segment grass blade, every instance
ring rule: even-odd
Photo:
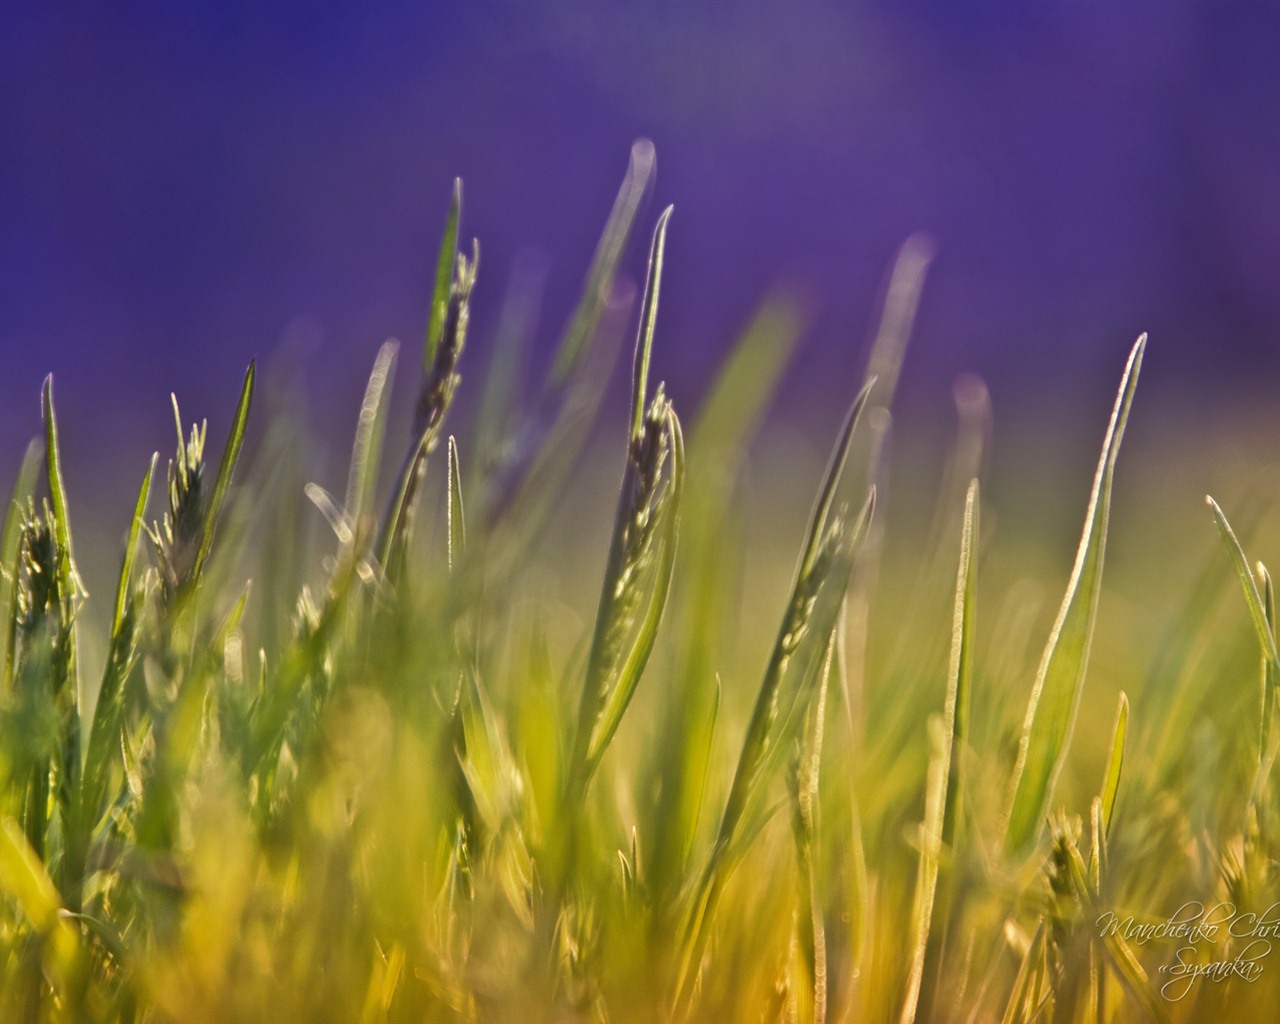
[[[647,606],[632,647],[618,674],[618,678],[602,708],[592,736],[587,756],[587,772],[592,772],[617,729],[651,654],[667,600],[676,556],[680,505],[685,475],[684,445],[678,420],[674,412],[669,410],[667,430],[670,438],[672,464],[670,488],[666,500],[663,535],[659,543],[658,563]]]
[[[462,195],[462,178],[455,178],[450,205],[438,258],[423,357],[423,372],[428,375],[434,366],[447,319],[450,295],[455,275]]]
[[[42,395],[47,465],[47,482],[54,514],[56,538],[59,551],[58,571],[62,579],[63,592],[70,601],[77,595],[83,597],[88,596],[74,561],[65,490],[62,474],[57,424],[53,398],[53,378],[50,374],[45,380]]]
[[[256,361],[251,361],[247,369],[231,427],[220,463],[214,487],[204,511],[200,545],[195,562],[192,578],[197,580],[211,552],[216,529],[231,483],[232,477],[241,453],[256,376]]]
[[[395,340],[389,340],[380,347],[374,362],[362,401],[352,453],[344,504],[345,513],[356,524],[370,512],[374,501],[388,416],[389,396],[399,346]]]
[[[1005,842],[1006,856],[1018,857],[1036,840],[1070,741],[1082,691],[1100,592],[1114,471],[1146,345],[1145,334],[1138,339],[1129,356],[1101,452],[1076,561],[1060,611],[1052,628],[1030,697],[1016,764]]]
[[[628,168],[589,268],[582,296],[555,356],[548,384],[553,391],[558,391],[580,366],[596,330],[603,309],[611,293],[619,262],[634,222],[637,211],[652,178],[655,162],[655,151],[652,141],[641,139],[632,145]]]
[[[1122,692],[1120,696],[1111,749],[1106,768],[1101,794],[1101,819],[1103,838],[1109,836],[1115,804],[1122,772],[1129,714],[1129,702],[1126,694]]]
[[[573,798],[584,791],[607,741],[621,716],[616,700],[629,701],[631,694],[618,692],[614,669],[640,655],[642,669],[653,639],[648,633],[648,621],[655,612],[656,591],[652,590],[640,634],[625,657],[619,657],[619,648],[630,628],[628,603],[639,598],[639,585],[635,577],[653,526],[652,518],[664,496],[658,477],[667,450],[681,445],[679,428],[660,387],[646,416],[647,380],[659,298],[666,234],[672,207],[668,207],[657,221],[653,237],[646,287],[633,364],[630,426],[627,457],[587,667],[587,674],[581,701],[569,785]],[[660,552],[659,578],[655,582],[663,587],[656,614],[660,617],[671,570],[661,570],[673,550]],[[683,450],[673,456],[673,468],[683,468]],[[625,680],[634,686],[638,674]],[[608,711],[611,722],[601,718]]]
[[[11,627],[13,623],[13,604],[19,567],[18,561],[26,501],[32,497],[39,471],[43,448],[41,440],[32,440],[27,448],[16,479],[0,533],[0,621],[6,630],[3,682],[0,692],[9,693],[12,689],[16,638]]]
[[[677,1008],[685,1007],[696,983],[715,910],[741,834],[754,831],[744,825],[749,807],[760,803],[763,783],[783,746],[781,740],[793,725],[797,712],[807,708],[808,684],[817,675],[848,586],[854,556],[875,506],[873,490],[851,530],[843,514],[833,525],[828,520],[857,424],[874,382],[864,386],[848,410],[825,470],[811,515],[789,602],[757,696],[714,845],[692,899],[686,930],[685,950],[675,1000]],[[792,680],[784,707],[782,691],[786,680]]]
[[[82,820],[87,830],[92,833],[109,782],[108,762],[113,754],[120,755],[120,728],[123,718],[121,694],[125,679],[136,658],[135,617],[136,611],[133,568],[158,458],[157,452],[151,458],[140,489],[127,539],[118,582],[107,658],[90,725],[81,807]]]
[[[120,636],[123,625],[133,578],[133,566],[147,506],[149,501],[154,474],[159,458],[158,453],[153,453],[142,483],[127,538],[117,588],[112,623],[111,636],[113,641]]]
[[[942,727],[928,773],[925,815],[920,829],[921,846],[916,895],[912,917],[914,948],[900,1022],[911,1024],[921,1009],[925,1020],[932,1015],[933,988],[924,981],[930,959],[939,955],[946,921],[933,919],[943,850],[954,850],[960,823],[961,758],[968,734],[972,687],[974,634],[976,611],[976,544],[979,516],[979,485],[977,479],[971,481],[966,496],[953,613],[951,650]]]
[[[455,437],[451,434],[448,440],[448,508],[447,512],[448,524],[448,565],[453,572],[460,563],[465,545],[466,535],[460,475],[458,450]]]
[[[1276,642],[1268,622],[1263,600],[1258,588],[1257,581],[1234,531],[1218,503],[1210,496],[1206,496],[1206,501],[1230,554],[1241,582],[1249,612],[1265,657],[1274,669],[1280,665]]]

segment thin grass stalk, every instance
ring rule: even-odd
[[[1132,349],[1122,379],[1097,468],[1077,556],[1063,602],[1052,629],[1032,688],[1014,771],[1004,848],[1007,858],[1022,856],[1040,833],[1042,821],[1068,749],[1081,696],[1101,590],[1101,582],[1115,466],[1147,343],[1143,334]]]

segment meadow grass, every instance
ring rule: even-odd
[[[187,428],[174,398],[178,442],[161,487],[151,458],[129,523],[105,639],[88,640],[71,526],[80,516],[63,470],[52,379],[43,388],[44,435],[27,450],[0,531],[0,620],[6,624],[0,718],[0,1014],[12,1021],[1083,1021],[1264,1019],[1280,1010],[1276,865],[1280,812],[1271,777],[1280,744],[1275,589],[1212,498],[1203,526],[1222,535],[1160,643],[1110,645],[1106,688],[1090,679],[1090,650],[1106,608],[1103,570],[1114,490],[1125,488],[1120,452],[1147,345],[1139,338],[1121,375],[1070,575],[1036,583],[1045,611],[988,558],[980,475],[990,427],[985,392],[973,381],[958,393],[960,422],[929,540],[891,557],[884,500],[891,407],[930,251],[916,238],[899,252],[868,361],[813,491],[807,526],[790,534],[770,520],[759,560],[750,454],[804,319],[782,296],[766,301],[687,430],[650,368],[662,365],[661,288],[671,209],[657,218],[640,307],[613,520],[590,521],[597,470],[577,473],[598,423],[611,352],[604,322],[655,161],[639,142],[559,349],[529,402],[514,370],[530,332],[517,309],[484,380],[473,432],[447,433],[463,374],[480,247],[462,250],[462,189],[455,186],[434,278],[408,442],[397,468],[386,458],[397,345],[379,349],[362,398],[344,491],[279,487],[280,449],[246,442],[277,427],[254,419],[255,366],[248,368],[211,476],[204,423]],[[605,551],[594,610],[552,583],[570,529],[583,552]],[[766,504],[803,509],[802,464],[771,474]],[[319,517],[329,527],[318,547],[303,526]],[[82,646],[104,652],[91,676]]]

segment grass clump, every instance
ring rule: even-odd
[[[1146,345],[1134,345],[1106,433],[1075,563],[1037,670],[1022,659],[1017,585],[986,567],[981,493],[985,397],[968,386],[935,544],[910,565],[886,546],[889,413],[930,250],[916,238],[900,254],[861,387],[840,426],[805,529],[757,556],[769,562],[797,545],[790,586],[744,599],[748,449],[803,326],[799,306],[781,294],[766,301],[686,435],[665,387],[648,381],[663,352],[658,316],[671,209],[657,218],[639,313],[618,489],[592,625],[574,600],[576,576],[549,572],[557,519],[575,508],[578,467],[597,421],[611,360],[607,313],[653,168],[652,146],[638,142],[574,312],[542,384],[525,404],[513,369],[531,332],[518,295],[481,391],[476,430],[447,433],[463,377],[479,247],[460,252],[461,184],[455,185],[435,273],[407,448],[380,504],[397,345],[379,349],[363,394],[344,490],[308,483],[281,508],[262,508],[271,462],[253,451],[255,366],[248,367],[215,474],[206,461],[207,426],[179,427],[159,519],[149,519],[158,458],[143,473],[94,679],[78,649],[86,592],[76,568],[51,381],[44,386],[44,436],[27,451],[0,533],[0,606],[7,629],[0,703],[0,1018],[18,1021],[334,1020],[339,1021],[1090,1021],[1239,1019],[1280,999],[1260,938],[1278,894],[1280,811],[1271,775],[1280,745],[1274,588],[1210,498],[1228,554],[1204,574],[1176,628],[1223,688],[1244,673],[1249,699],[1217,699],[1184,664],[1132,647],[1105,679],[1132,682],[1102,701],[1086,669],[1107,606],[1102,572],[1118,457]],[[285,575],[281,545],[318,509],[334,535],[297,580]],[[1183,950],[1151,940],[1151,929],[1199,910],[1236,923]],[[1242,644],[1221,585],[1234,565],[1257,636]],[[921,579],[905,602],[880,583],[906,571]],[[254,567],[253,523],[280,522]],[[439,488],[427,473],[447,437]]]

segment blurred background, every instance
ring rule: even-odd
[[[425,322],[429,282],[453,176],[465,178],[464,233],[484,247],[467,368],[483,368],[512,268],[533,258],[546,274],[537,341],[544,356],[565,322],[635,138],[654,140],[659,166],[642,236],[662,205],[675,203],[654,367],[684,411],[694,408],[726,350],[769,288],[787,282],[809,303],[813,321],[776,407],[781,437],[829,436],[855,384],[891,257],[908,234],[927,229],[937,246],[902,384],[898,424],[935,462],[949,441],[954,378],[972,370],[990,385],[997,436],[992,493],[1010,509],[1065,508],[1062,550],[1069,556],[1123,357],[1141,330],[1152,338],[1133,424],[1135,475],[1176,477],[1171,509],[1213,487],[1212,473],[1248,443],[1265,459],[1275,436],[1266,413],[1280,378],[1280,4],[1192,0],[1151,3],[593,3],[27,3],[0,3],[0,487],[7,488],[27,440],[39,430],[39,381],[54,371],[73,499],[122,529],[148,453],[173,449],[169,390],[221,439],[246,362],[255,355],[307,398],[320,447],[346,448],[375,347],[389,335],[405,341],[401,370],[412,369]],[[1027,488],[1028,467],[1052,468],[1061,490]],[[627,258],[632,276],[643,272],[643,239]],[[1168,539],[1149,523],[1132,530],[1154,544]],[[1209,479],[1187,469],[1191,440]]]

